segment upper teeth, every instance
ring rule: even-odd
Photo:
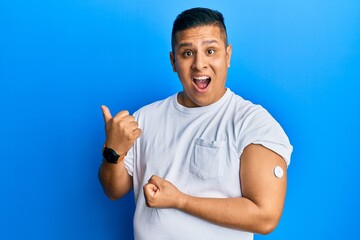
[[[199,77],[194,77],[195,80],[206,80],[210,77],[206,76],[203,76]]]

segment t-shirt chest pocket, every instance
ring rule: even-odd
[[[201,139],[196,139],[193,152],[191,157],[189,170],[193,174],[200,178],[205,180],[209,179],[213,179],[221,177],[224,175],[224,170],[226,154],[226,141],[216,141]]]

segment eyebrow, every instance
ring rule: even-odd
[[[183,47],[188,47],[194,45],[190,42],[182,42],[184,43],[180,43],[178,47],[178,49],[182,48]],[[208,45],[214,43],[218,43],[218,41],[216,40],[206,40],[202,42],[202,45]]]

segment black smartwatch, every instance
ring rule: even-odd
[[[119,160],[120,155],[117,154],[114,150],[110,148],[104,147],[103,152],[103,158],[109,163],[113,164],[117,164],[118,158]]]

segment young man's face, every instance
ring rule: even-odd
[[[226,92],[225,84],[232,51],[231,45],[226,46],[224,34],[217,25],[208,25],[206,26],[201,26],[181,31],[176,34],[176,44],[174,47],[174,52],[170,52],[170,58],[174,72],[177,72],[183,87],[183,92],[177,96],[179,103],[187,107],[207,106],[219,100]]]

